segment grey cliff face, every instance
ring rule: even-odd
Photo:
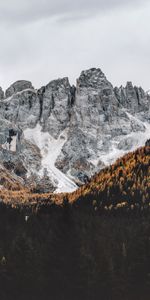
[[[22,130],[16,125],[4,119],[0,119],[0,161],[4,163],[2,164],[9,165],[11,164],[13,167],[12,169],[17,172],[16,173],[18,176],[19,168],[22,168],[22,174],[19,174],[24,176],[28,173],[30,169],[36,170],[40,170],[41,164],[41,156],[40,151],[36,145],[34,145],[28,141],[24,140]]]
[[[0,100],[3,100],[4,98],[4,92],[0,86]]]
[[[4,93],[0,94],[0,161],[8,165],[12,162],[14,165],[14,172],[18,159],[21,165],[22,175],[27,182],[34,180],[39,188],[39,182],[46,182],[45,189],[53,191],[59,187],[58,191],[68,191],[68,187],[75,188],[73,181],[79,184],[85,183],[87,179],[106,165],[111,163],[120,156],[127,152],[145,144],[150,134],[150,96],[140,87],[135,87],[131,82],[127,82],[126,87],[114,88],[100,69],[92,68],[93,69],[83,71],[77,81],[76,87],[70,85],[68,78],[64,78],[52,81],[47,85],[37,90],[33,89],[32,84],[26,81],[19,81],[14,84],[6,91],[4,100]]]
[[[30,81],[21,80],[19,81],[18,81],[14,83],[6,90],[5,94],[6,98],[11,97],[12,95],[27,89],[34,89]]]
[[[120,88],[115,88],[114,91],[117,99],[118,99],[120,107],[122,106],[127,109],[130,110],[133,114],[144,111],[147,111],[149,107],[149,102],[150,98],[149,95],[147,95],[141,87],[139,87],[133,86],[132,82],[127,82],[127,83],[125,88],[121,86]]]
[[[72,96],[71,91],[71,86],[70,86],[68,78],[64,78],[62,79],[54,80],[40,90],[38,92],[39,101],[41,106],[40,118],[40,122],[44,131],[48,131],[53,137],[57,138],[62,131],[67,127],[70,120],[70,116],[71,108],[72,104],[71,103]]]
[[[14,123],[19,125],[22,128],[30,126],[35,126],[39,119],[40,111],[40,106],[37,100],[36,91],[32,90],[25,90],[18,94],[18,93],[14,94],[10,97],[0,102],[0,115],[7,120]]]

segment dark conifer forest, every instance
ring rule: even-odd
[[[0,299],[5,300],[14,299],[19,300],[30,299],[44,300],[48,299],[57,300],[77,300],[84,299],[95,300],[99,299],[106,300],[112,299],[137,300],[148,300],[150,293],[150,219],[149,212],[145,211],[133,211],[125,212],[121,210],[110,212],[107,211],[100,214],[88,207],[80,209],[66,205],[64,207],[52,206],[48,212],[44,211],[39,212],[26,216],[26,211],[15,210],[9,207],[1,205],[0,210]]]
[[[7,300],[78,300],[82,299],[91,300],[149,300],[150,296],[150,196],[150,147],[146,146],[128,154],[114,164],[94,176],[87,184],[71,194],[61,194],[57,195],[47,194],[37,194],[23,188],[10,178],[7,179],[7,172],[1,176],[6,189],[1,190],[0,217],[0,300]]]

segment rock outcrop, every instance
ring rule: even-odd
[[[12,95],[27,89],[34,89],[31,82],[29,81],[23,80],[19,80],[21,81],[17,81],[14,83],[7,89],[5,94],[6,98],[11,97]]]
[[[40,151],[37,146],[28,141],[25,140],[23,136],[23,132],[18,126],[11,122],[5,119],[0,119],[0,162],[7,168],[18,176],[21,176],[24,180],[26,175],[30,176],[31,172],[37,171],[40,170],[41,166],[41,156]]]
[[[30,127],[30,126],[34,127],[38,121],[39,120],[40,112],[40,106],[37,100],[36,90],[31,90],[29,89],[12,95],[12,97],[7,98],[4,100],[0,102],[0,117],[10,121],[11,122],[18,125],[22,128]]]
[[[3,100],[4,98],[4,92],[0,86],[0,100]]]
[[[72,105],[72,91],[68,78],[65,78],[61,79],[55,80],[51,82],[46,86],[38,91],[38,97],[41,111],[40,112],[40,122],[44,131],[48,131],[53,137],[57,138],[63,130],[67,127],[70,120],[71,109]]]
[[[149,94],[145,93],[143,89],[140,87],[133,86],[132,82],[127,82],[126,87],[122,87],[122,86],[119,88],[115,87],[114,89],[115,95],[119,102],[120,107],[123,107],[129,110],[133,114],[141,112],[147,112],[149,108],[149,104],[150,98]]]
[[[38,90],[35,90],[30,82],[26,81],[19,81],[15,83],[6,91],[4,100],[4,94],[0,92],[0,161],[7,165],[9,161],[15,165],[19,160],[21,167],[21,176],[30,180],[30,176],[34,177],[38,184],[44,177],[46,167],[47,169],[45,180],[50,176],[50,186],[53,186],[52,191],[58,184],[59,188],[57,191],[69,191],[76,188],[75,184],[81,184],[89,179],[93,174],[125,153],[138,147],[144,145],[150,134],[150,96],[140,87],[136,87],[130,82],[127,83],[126,87],[114,88],[100,69],[93,68],[82,72],[77,82],[76,87],[70,85],[68,78],[64,78],[52,81]]]
[[[150,139],[148,139],[145,144],[145,146],[146,146],[150,147]]]

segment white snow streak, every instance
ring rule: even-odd
[[[63,131],[58,138],[59,139],[55,139],[47,132],[42,132],[42,129],[39,123],[34,129],[29,128],[25,130],[24,129],[24,134],[25,138],[34,144],[38,146],[38,147],[41,151],[42,159],[42,167],[41,171],[39,175],[42,176],[44,172],[44,169],[47,169],[49,177],[54,181],[58,181],[58,185],[56,192],[71,192],[77,189],[77,188],[76,184],[63,173],[55,167],[55,162],[61,151],[63,146],[67,139],[67,130]]]
[[[140,147],[144,146],[146,142],[150,137],[150,124],[146,122],[143,122],[138,118],[134,116],[127,112],[126,113],[130,120],[132,120],[137,122],[140,124],[145,126],[145,131],[132,132],[121,139],[119,136],[118,141],[116,140],[112,141],[112,146],[109,153],[103,154],[98,158],[106,165],[109,165],[113,163],[119,158],[121,157],[126,153],[130,151],[133,151]],[[131,149],[130,150],[126,150],[118,149],[118,145],[121,140],[125,140],[129,138],[131,138],[133,142],[133,145]]]
[[[39,175],[42,176],[44,172],[44,169],[47,169],[49,175],[52,181],[58,181],[57,187],[58,185],[56,192],[71,192],[77,189],[76,184],[71,180],[71,176],[67,176],[55,167],[55,162],[61,151],[64,144],[67,140],[67,130],[64,130],[56,140],[47,132],[42,132],[42,129],[39,123],[37,126],[33,129],[28,128],[24,132],[25,138],[34,144],[38,146],[41,151],[42,159],[42,167],[41,171]],[[96,167],[100,160],[107,166],[115,162],[119,158],[123,156],[127,152],[136,150],[139,147],[144,146],[146,140],[150,138],[150,124],[142,121],[136,117],[127,112],[126,113],[130,120],[145,126],[145,131],[132,132],[128,135],[115,137],[113,140],[111,140],[109,152],[100,152],[98,156],[90,160]],[[118,145],[122,141],[127,140],[132,139],[132,146],[129,150],[119,149]]]

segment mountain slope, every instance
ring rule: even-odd
[[[97,174],[86,184],[81,187],[73,193],[62,193],[58,194],[50,193],[34,193],[31,185],[29,188],[21,188],[19,184],[17,188],[9,185],[10,176],[12,180],[12,175],[7,173],[8,182],[5,180],[5,190],[0,190],[0,199],[6,203],[20,206],[23,204],[27,205],[43,206],[47,207],[53,203],[60,205],[67,202],[80,206],[90,206],[96,209],[110,209],[120,207],[130,207],[134,206],[139,207],[149,207],[150,203],[150,146],[146,146],[138,149],[134,152],[129,153],[119,159],[112,165],[102,170]],[[3,174],[6,174],[6,172],[3,168]],[[9,192],[6,188],[9,187]]]
[[[132,204],[136,205],[149,206],[150,202],[150,149],[149,145],[144,147],[140,148],[134,152],[127,154],[122,158],[116,161],[116,163],[107,168],[106,168],[92,178],[89,183],[80,188],[75,192],[69,195],[69,201],[74,202],[76,201],[82,204],[86,203],[86,201],[97,208],[112,207],[118,206],[131,206]]]
[[[24,183],[22,179],[14,174],[15,173],[11,174],[4,166],[0,165],[0,192],[2,191],[6,192],[4,191],[16,191],[23,190],[24,188]]]

